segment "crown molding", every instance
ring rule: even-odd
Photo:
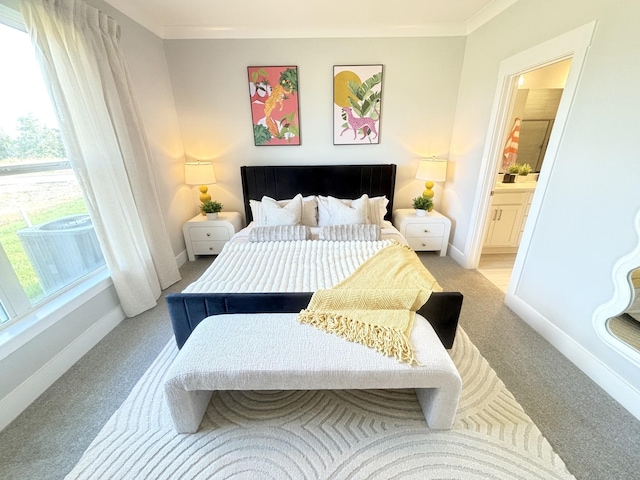
[[[290,38],[367,38],[426,37],[465,36],[467,27],[464,23],[435,23],[424,25],[372,27],[368,25],[357,25],[334,27],[315,27],[261,28],[256,28],[244,26],[236,27],[179,26],[164,26],[162,38],[167,39],[267,39]]]
[[[466,36],[497,16],[519,0],[495,0],[465,22],[433,23],[418,25],[388,25],[376,26],[359,24],[335,26],[311,26],[307,25],[272,28],[258,28],[246,26],[222,26],[218,27],[190,25],[179,26],[161,25],[151,16],[132,5],[128,0],[106,0],[108,4],[162,39],[267,39],[290,38],[378,38]],[[0,0],[4,2],[13,0]]]
[[[495,0],[489,4],[468,20],[466,22],[466,35],[470,34],[497,16],[519,0]]]

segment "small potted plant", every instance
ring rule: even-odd
[[[532,171],[532,167],[527,163],[520,165],[519,168],[518,174],[523,176],[527,176]]]
[[[432,199],[422,196],[420,196],[413,199],[413,208],[415,209],[416,215],[420,216],[424,216],[428,212],[433,209],[433,203]]]
[[[200,209],[203,215],[206,215],[208,220],[214,220],[218,218],[218,213],[222,210],[223,206],[221,203],[214,200],[209,200],[201,203]]]
[[[503,182],[504,183],[514,183],[516,176],[519,174],[520,170],[520,165],[516,163],[511,165],[510,165],[507,170],[508,171],[504,173]]]

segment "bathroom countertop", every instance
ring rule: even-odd
[[[495,184],[495,191],[500,191],[519,192],[532,191],[536,189],[537,183],[536,181],[529,181],[527,182],[505,183],[499,182]]]

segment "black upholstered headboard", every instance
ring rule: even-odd
[[[384,164],[382,165],[348,165],[296,166],[241,166],[241,173],[245,212],[248,224],[252,219],[249,200],[259,200],[264,196],[268,196],[277,200],[293,198],[296,194],[333,196],[338,198],[355,199],[366,193],[371,197],[386,195],[389,201],[385,219],[390,220],[393,208],[396,173],[396,164]]]

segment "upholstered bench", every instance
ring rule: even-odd
[[[165,397],[176,429],[180,434],[197,432],[214,390],[303,390],[336,389],[389,389],[414,388],[428,425],[434,429],[449,429],[453,424],[462,385],[460,376],[448,354],[429,323],[417,314],[410,339],[420,366],[410,366],[360,345],[297,322],[296,314],[247,314],[219,315],[205,319],[198,325],[176,357],[165,378]]]

